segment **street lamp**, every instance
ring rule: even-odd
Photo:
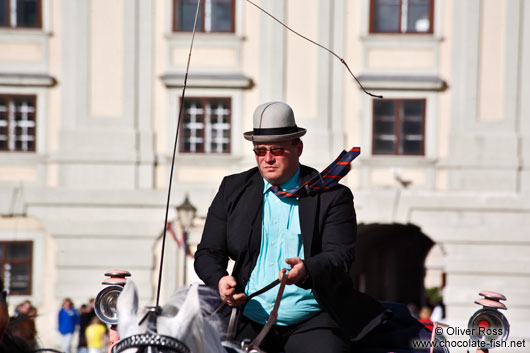
[[[181,224],[183,228],[188,229],[192,226],[196,213],[196,209],[190,202],[187,194],[186,194],[184,202],[180,205],[176,207],[177,211],[178,219]]]
[[[187,239],[188,231],[191,227],[196,214],[196,209],[190,202],[187,194],[186,194],[184,202],[180,205],[176,207],[178,219],[182,227],[183,231],[184,260],[183,269],[183,278],[184,286],[186,283],[186,274],[187,268],[186,264],[187,262],[188,244]]]

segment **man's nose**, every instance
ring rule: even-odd
[[[265,160],[266,162],[270,162],[274,161],[274,156],[269,149],[268,151],[267,149],[265,156]]]

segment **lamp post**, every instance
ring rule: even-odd
[[[187,265],[187,259],[188,243],[187,241],[188,231],[191,227],[196,214],[196,209],[190,202],[187,194],[186,194],[184,202],[180,205],[176,207],[178,219],[182,227],[183,231],[184,260],[183,267],[183,280],[184,286],[186,283]]]

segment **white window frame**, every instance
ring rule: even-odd
[[[431,2],[431,6],[434,7],[430,10],[428,19],[430,20],[429,26],[429,30],[425,31],[410,31],[407,29],[408,19],[408,10],[409,0],[401,0],[401,4],[400,13],[401,14],[399,31],[393,32],[379,32],[375,30],[375,2],[372,6],[372,2],[378,1],[376,0],[369,0],[368,20],[369,24],[369,33],[377,35],[378,34],[387,34],[418,35],[433,35],[435,32],[436,3],[442,0],[427,0]]]
[[[438,148],[438,136],[437,132],[438,118],[438,106],[439,92],[413,91],[371,91],[375,94],[384,95],[384,99],[425,99],[425,104],[424,151],[424,155],[420,156],[412,155],[372,155],[373,117],[373,98],[366,95],[361,100],[362,104],[361,111],[363,112],[362,123],[362,140],[363,151],[367,151],[365,159],[389,160],[392,164],[397,159],[414,161],[416,159],[422,166],[427,159],[431,161],[437,158]],[[367,153],[370,153],[368,158]]]
[[[187,88],[185,97],[230,98],[232,114],[231,119],[231,131],[230,138],[231,140],[230,153],[179,153],[177,147],[177,160],[181,165],[192,166],[202,165],[213,166],[222,166],[231,165],[240,162],[244,157],[248,157],[249,162],[253,162],[254,156],[250,147],[246,144],[242,135],[244,131],[242,119],[244,119],[243,108],[243,99],[244,91],[238,88],[229,89],[209,88]],[[177,125],[177,122],[180,106],[181,89],[172,87],[167,90],[168,95],[167,124],[165,150],[157,153],[157,159],[170,162]],[[179,132],[179,141],[181,136]]]
[[[184,110],[182,115],[189,114],[192,118],[191,123],[185,123],[183,118],[181,122],[180,140],[179,153],[195,153],[218,154],[230,154],[231,138],[226,139],[221,136],[216,137],[217,145],[216,150],[212,150],[212,130],[224,131],[225,130],[231,130],[232,112],[231,106],[232,102],[230,97],[208,97],[188,96],[185,100],[199,100],[203,103],[218,99],[223,100],[228,100],[230,105],[227,112],[221,108],[221,116],[228,115],[229,119],[228,128],[226,128],[226,124],[218,121],[214,122],[215,117],[220,118],[219,114],[213,114],[209,105],[198,107],[192,105],[188,111]],[[183,134],[185,128],[191,129],[191,146],[189,151],[183,151],[182,146],[182,142],[185,137]],[[224,143],[228,143],[228,152],[223,152],[222,147]],[[196,136],[196,132],[204,130],[203,137]],[[197,149],[196,144],[203,144],[204,147],[202,151]],[[203,116],[203,121],[195,121],[198,114]]]
[[[38,128],[36,120],[37,120],[37,97],[35,94],[31,95],[7,94],[0,93],[0,96],[6,96],[12,98],[7,103],[5,107],[0,104],[0,112],[6,112],[6,120],[0,120],[0,126],[8,126],[9,128],[6,135],[7,145],[7,150],[0,150],[0,152],[17,152],[32,153],[37,151],[37,132]],[[17,96],[22,96],[30,98],[34,101],[34,106],[30,107],[24,104],[18,108],[14,103],[13,98]],[[22,150],[16,150],[15,147],[17,139],[17,136],[22,139],[22,143],[23,147]],[[15,119],[16,113],[22,113],[22,120],[17,123]],[[36,130],[34,135],[28,135],[26,130],[32,127]],[[34,149],[29,150],[27,145],[30,141],[34,141]],[[15,130],[18,127],[22,128],[23,132],[21,135],[16,135]],[[28,120],[28,113],[34,113],[34,121]]]
[[[32,27],[22,27],[18,26],[17,9],[17,0],[6,0],[9,4],[8,25],[5,27],[0,27],[0,28],[15,29],[34,29],[41,30],[44,26],[45,21],[44,20],[44,16],[45,2],[48,0],[40,0],[40,9],[39,13],[40,17],[38,20],[38,26]]]
[[[233,16],[231,23],[233,29],[229,31],[212,31],[212,15],[211,17],[212,9],[212,0],[204,0],[202,4],[204,16],[203,17],[204,22],[203,25],[203,30],[199,30],[196,32],[203,33],[221,33],[232,34],[236,33],[238,13],[238,0],[233,0],[232,16]],[[175,20],[176,12],[176,0],[172,0],[171,3],[171,26],[172,32],[177,33],[186,33],[190,31],[180,30],[176,28],[176,18]],[[201,16],[201,12],[199,12],[199,16]]]

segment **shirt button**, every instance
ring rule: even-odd
[[[270,262],[270,266],[273,266],[275,264],[272,262]]]
[[[277,220],[274,220],[273,223],[276,224],[277,224]]]
[[[270,303],[269,308],[273,308],[273,304],[271,304]]]
[[[276,203],[279,203],[279,200],[276,200]]]
[[[272,241],[271,244],[274,245],[277,243],[274,241]]]

